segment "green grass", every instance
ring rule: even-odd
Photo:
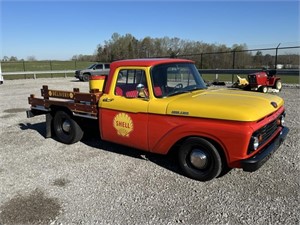
[[[35,71],[41,71],[62,70],[74,70],[87,68],[89,66],[95,62],[77,61],[23,61],[19,61],[17,62],[1,62],[2,73],[3,72],[12,72]],[[61,74],[40,74],[36,73],[36,77],[39,78],[44,78],[65,77],[67,74],[67,77],[74,77],[75,73]],[[3,76],[5,80],[22,79],[33,79],[35,75],[31,74],[29,75],[3,75]]]
[[[38,71],[59,70],[71,70],[84,69],[95,62],[77,61],[19,61],[17,62],[1,62],[2,72],[10,72],[33,71]],[[295,84],[299,84],[299,75],[291,76],[281,75],[282,82],[285,83]],[[21,79],[30,79],[34,78],[33,75],[12,75],[14,76],[8,75],[10,76],[4,76],[4,80]],[[65,74],[38,74],[37,72],[36,77],[40,78],[65,77]],[[232,74],[219,74],[218,77],[219,81],[223,81],[232,82]],[[216,74],[202,74],[203,78],[207,81],[212,82],[216,79]],[[66,75],[69,77],[74,77],[74,73],[70,73]],[[234,83],[237,80],[236,75],[234,75],[233,79]],[[246,78],[246,75],[240,75],[241,77]]]
[[[30,61],[22,62],[24,61],[19,61],[17,62],[1,62],[2,72],[11,72],[32,71],[37,71],[58,70],[70,70],[83,69],[94,63],[95,62],[74,61]]]

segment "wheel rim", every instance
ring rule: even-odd
[[[282,88],[282,86],[281,82],[277,82],[277,88],[278,90]]]
[[[191,165],[198,169],[203,169],[207,167],[208,162],[208,158],[207,154],[203,151],[199,149],[193,149],[190,155],[190,161]]]
[[[263,93],[266,93],[268,89],[266,88],[268,87],[263,87],[262,91],[263,89]]]
[[[71,128],[71,126],[70,121],[66,120],[64,122],[63,120],[62,126],[62,130],[67,133],[69,133]]]

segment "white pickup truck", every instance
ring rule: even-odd
[[[99,73],[104,74],[108,74],[109,72],[110,67],[110,63],[96,63],[91,65],[87,68],[82,70],[76,70],[75,73],[75,77],[81,81],[87,81],[89,80],[89,76],[94,75],[99,75]]]

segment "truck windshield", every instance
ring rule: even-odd
[[[205,89],[207,88],[200,74],[194,64],[190,63],[173,63],[169,64],[165,64],[154,66],[151,70],[151,76],[154,93],[155,97],[161,98],[174,95],[188,92],[200,89]]]
[[[91,69],[97,64],[93,64],[91,65],[86,69]]]

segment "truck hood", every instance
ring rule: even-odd
[[[256,121],[278,110],[284,103],[283,99],[275,95],[244,91],[240,91],[232,89],[219,89],[217,90],[204,90],[173,96],[174,99],[168,104],[167,110],[167,114],[172,115],[178,115],[196,117],[241,121]]]

